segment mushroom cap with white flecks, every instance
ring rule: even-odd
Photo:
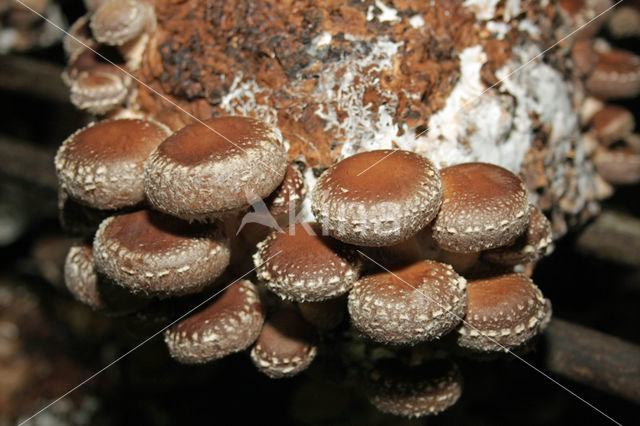
[[[264,200],[270,214],[277,217],[278,216],[288,214],[294,214],[299,208],[306,193],[305,181],[303,176],[298,168],[290,164],[287,168],[282,183]]]
[[[381,411],[405,417],[418,417],[437,414],[447,409],[457,402],[462,392],[462,377],[456,364],[450,361],[440,360],[430,361],[425,364],[416,366],[407,366],[397,360],[389,359],[384,359],[377,362],[368,375],[367,386],[368,400]]]
[[[64,269],[64,278],[66,287],[75,299],[83,303],[96,310],[103,309],[105,305],[97,285],[97,276],[94,268],[93,255],[93,248],[89,245],[75,245],[70,248],[65,260]]]
[[[250,354],[254,365],[262,372],[272,378],[290,377],[306,369],[316,356],[317,351],[316,342],[317,338],[316,331],[295,311],[284,308],[273,313],[267,320]]]
[[[462,320],[466,307],[466,280],[455,272],[451,266],[431,260],[424,260],[410,265],[395,268],[390,272],[382,272],[364,277],[355,283],[348,299],[349,312],[353,323],[357,329],[377,342],[396,344],[412,344],[437,338],[451,330]]]
[[[438,170],[429,159],[413,152],[400,150],[376,150],[356,154],[337,163],[330,168],[320,177],[312,193],[312,210],[317,222],[333,237],[347,243],[365,246],[386,246],[400,242],[414,235],[423,228],[435,217],[441,202],[442,186]]]
[[[529,209],[528,194],[523,182],[511,172],[501,167],[486,163],[464,163],[455,166],[451,166],[441,170],[443,189],[442,205],[433,223],[433,239],[441,247],[450,251],[465,253],[476,252],[506,245],[512,242],[525,230],[529,220]]]
[[[359,278],[362,262],[355,250],[330,237],[322,235],[320,225],[305,223],[292,225],[281,232],[274,232],[258,245],[258,250],[254,256],[254,263],[257,269],[257,277],[264,282],[266,287],[283,298],[298,301],[320,301],[339,296],[350,290],[354,282]]]
[[[629,98],[637,96],[640,92],[640,57],[630,52],[617,49],[613,49],[608,51],[600,52],[598,62],[591,73],[584,82],[591,95],[604,99],[612,99]]]
[[[467,310],[464,322],[459,328],[458,344],[463,347],[480,351],[506,351],[520,346],[539,333],[540,326],[549,314],[549,308],[546,300],[538,288],[528,276],[517,273],[512,273],[469,281],[467,288],[468,296]]]
[[[79,109],[86,110],[92,114],[101,115],[110,111],[123,103],[129,91],[129,87],[131,80],[128,75],[120,71],[114,67],[105,66],[98,68],[83,72],[71,82],[70,101]]]
[[[513,266],[533,262],[541,258],[550,250],[553,242],[551,224],[542,211],[533,205],[530,205],[529,214],[529,223],[526,232],[517,238],[513,244],[489,250],[483,253],[483,258],[491,262],[508,266]]]
[[[219,359],[227,355],[244,350],[248,347],[258,338],[264,322],[264,312],[257,289],[252,283],[246,280],[242,280],[233,284],[204,309],[181,320],[165,332],[165,342],[172,357],[182,363],[191,364],[197,364]]]
[[[147,196],[154,208],[169,214],[186,219],[205,219],[226,214],[249,206],[255,196],[264,198],[274,191],[283,180],[287,165],[287,155],[279,130],[254,118],[232,116],[215,118],[186,126],[165,140],[150,156],[145,165],[145,176],[144,183]]]
[[[150,18],[149,11],[149,6],[144,2],[136,0],[109,0],[102,3],[92,15],[90,24],[93,35],[97,41],[108,45],[119,46],[135,38],[143,32]]]
[[[141,211],[109,217],[100,224],[94,240],[94,252],[96,269],[132,292],[166,297],[194,293],[198,292],[211,283],[221,274],[229,263],[230,255],[228,240],[219,226],[210,224],[190,224],[175,218],[151,211]]]
[[[97,209],[115,209],[137,204],[144,200],[143,176],[144,170],[144,163],[153,149],[169,135],[168,128],[150,121],[136,119],[105,120],[91,124],[77,131],[63,142],[55,158],[56,171],[60,185],[70,196],[81,203]]]

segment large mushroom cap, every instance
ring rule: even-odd
[[[263,280],[267,288],[284,298],[299,301],[321,301],[341,295],[350,290],[353,284],[359,277],[361,261],[358,255],[353,249],[330,237],[321,235],[320,225],[314,224],[295,224],[279,232],[274,232],[262,242],[258,244],[258,250],[254,257],[258,277]]]
[[[456,403],[462,392],[462,377],[456,365],[448,361],[432,361],[423,365],[415,366],[407,366],[396,360],[386,359],[378,362],[369,374],[367,383],[368,397],[371,403],[381,411],[405,417],[419,417],[440,413]]]
[[[267,197],[282,182],[287,165],[287,156],[280,132],[266,123],[250,118],[236,116],[216,118],[187,126],[166,139],[150,156],[145,166],[145,191],[154,208],[169,214],[186,219],[204,219],[235,211],[248,206],[251,202],[250,196]]]
[[[168,136],[168,129],[155,123],[138,119],[120,119],[98,122],[81,129],[65,140],[57,152],[55,164],[60,185],[70,196],[84,204],[97,209],[115,209],[137,204],[144,200],[143,174],[145,161],[154,148]]]
[[[172,296],[197,292],[213,282],[224,270],[229,262],[230,254],[227,239],[220,228],[214,225],[191,225],[175,218],[151,211],[143,211],[109,217],[101,223],[94,240],[94,248],[96,268],[119,284],[133,292],[162,296]]]
[[[218,359],[230,354],[244,350],[248,347],[257,339],[264,322],[264,313],[256,287],[250,281],[244,280],[233,284],[204,309],[180,321],[165,332],[165,341],[172,357],[183,363],[192,364],[198,364]]]
[[[538,333],[541,325],[549,313],[549,307],[541,292],[530,278],[522,274],[507,274],[470,281],[467,286],[468,298],[467,310],[464,323],[458,330],[459,334],[458,343],[464,347],[481,351],[506,351],[520,346]]]
[[[317,351],[316,343],[317,337],[315,330],[295,311],[288,309],[280,309],[272,314],[267,320],[254,347],[251,351],[251,358],[255,366],[262,372],[272,378],[290,377],[306,369],[314,359]]]
[[[450,251],[465,253],[476,252],[509,244],[519,236],[527,228],[529,207],[527,191],[522,181],[510,171],[496,165],[485,163],[466,163],[442,169],[443,194],[442,205],[433,225],[432,237],[440,247]]]
[[[457,274],[451,266],[429,260],[424,260],[408,266],[399,267],[390,272],[384,272],[364,277],[355,283],[348,299],[348,306],[352,321],[358,329],[376,341],[395,344],[411,344],[437,338],[451,330],[462,320],[466,307],[466,280]]]
[[[353,155],[332,166],[320,178],[312,193],[312,209],[317,221],[331,236],[347,243],[365,246],[385,246],[395,244],[414,235],[434,218],[440,205],[442,188],[439,173],[433,164],[426,158],[413,152],[398,150],[376,150]]]

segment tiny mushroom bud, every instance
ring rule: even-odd
[[[464,323],[459,328],[458,344],[463,347],[479,351],[506,351],[520,346],[539,333],[540,326],[544,319],[549,315],[547,302],[538,288],[526,275],[515,273],[512,273],[469,281],[467,288],[468,296],[468,304]]]
[[[214,281],[224,270],[228,264],[230,256],[228,242],[221,229],[214,225],[192,225],[178,219],[151,211],[143,211],[109,217],[101,223],[94,240],[95,265],[98,271],[103,273],[120,285],[135,293],[167,297],[199,292]]]
[[[454,271],[452,267],[435,261],[424,260],[408,266],[398,267],[390,272],[383,272],[364,277],[355,283],[348,299],[348,306],[352,321],[356,328],[376,341],[384,343],[401,344],[412,344],[440,337],[455,327],[463,318],[466,307],[466,281]]]
[[[292,225],[281,232],[274,232],[258,245],[258,250],[254,256],[254,263],[257,269],[257,276],[264,282],[266,287],[283,298],[298,301],[319,301],[329,299],[343,294],[350,290],[354,282],[359,278],[362,262],[355,250],[330,237],[321,235],[321,227],[316,224],[305,223]]]
[[[530,205],[529,224],[526,232],[516,239],[513,244],[489,250],[483,253],[483,258],[491,262],[508,266],[513,266],[537,261],[546,254],[552,248],[552,233],[551,224],[542,211],[533,205]]]
[[[440,360],[427,362],[423,365],[413,366],[407,366],[396,360],[390,359],[384,359],[377,362],[373,369],[368,375],[367,388],[368,399],[375,407],[384,412],[405,417],[418,417],[437,414],[445,410],[455,404],[461,395],[462,391],[462,377],[458,368],[453,362]]]
[[[607,24],[609,32],[614,38],[640,37],[640,4],[637,2],[628,5],[623,4],[613,10]]]
[[[144,200],[144,189],[143,185],[144,163],[153,149],[168,136],[169,132],[164,126],[144,120],[134,119],[104,121],[92,124],[77,131],[63,142],[56,155],[55,164],[60,185],[71,197],[91,207],[99,209],[115,209],[137,204]]]
[[[63,48],[68,58],[73,58],[87,47],[92,48],[97,48],[97,43],[92,38],[89,26],[89,15],[84,15],[77,19],[69,28],[63,39]]]
[[[593,160],[599,175],[607,182],[614,185],[623,185],[634,184],[640,182],[640,152],[626,143],[622,145],[614,148],[601,148],[596,151]]]
[[[150,156],[145,166],[145,189],[148,199],[155,208],[166,213],[189,220],[217,217],[248,207],[253,196],[264,198],[274,191],[282,181],[287,167],[287,156],[280,132],[272,126],[252,118],[231,116],[216,118],[186,126],[165,140]]]
[[[414,235],[428,224],[435,216],[440,205],[442,188],[439,174],[435,166],[426,158],[413,152],[398,150],[377,150],[357,154],[347,158],[332,166],[320,178],[312,192],[312,209],[316,219],[331,236],[347,243],[365,246],[386,246],[398,243]]]
[[[165,341],[172,357],[182,363],[191,364],[198,364],[219,359],[229,354],[241,351],[247,348],[257,339],[264,322],[264,313],[257,289],[251,282],[244,280],[233,284],[220,295],[215,298],[212,303],[200,311],[181,320],[165,332]]]
[[[453,252],[470,253],[501,246],[511,243],[527,228],[529,208],[527,191],[523,183],[516,175],[501,167],[486,163],[466,163],[441,169],[443,188],[443,199],[441,208],[433,224],[433,238],[440,247]]]
[[[309,367],[316,355],[317,350],[316,343],[317,337],[316,332],[298,313],[290,309],[282,308],[272,314],[266,321],[258,339],[251,351],[251,358],[255,366],[262,372],[272,378],[290,377],[299,373]]]

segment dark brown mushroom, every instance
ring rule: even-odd
[[[272,126],[252,118],[235,116],[216,118],[186,126],[165,140],[151,155],[146,163],[144,184],[147,196],[154,208],[169,214],[189,220],[204,220],[229,214],[249,206],[253,196],[264,198],[273,192],[283,180],[287,166],[285,149],[280,132]]]
[[[347,158],[334,165],[323,173],[312,192],[312,209],[317,222],[333,237],[347,243],[365,246],[384,246],[396,244],[414,235],[423,228],[435,217],[441,201],[441,183],[439,173],[433,164],[426,158],[413,152],[398,150],[378,150],[356,154]]]
[[[266,287],[283,298],[298,301],[320,301],[339,296],[350,290],[353,284],[359,277],[362,263],[355,250],[332,238],[321,234],[322,230],[318,224],[305,223],[292,225],[281,232],[274,232],[258,245],[258,250],[254,256],[254,263],[257,269],[257,277],[263,281]]]
[[[192,225],[175,218],[151,211],[142,210],[137,212],[109,217],[101,223],[94,240],[95,263],[97,270],[132,292],[167,297],[199,292],[214,281],[224,270],[229,262],[230,255],[228,241],[221,228],[216,225],[204,224]]]
[[[466,307],[466,280],[455,272],[451,266],[429,260],[424,260],[407,266],[396,267],[390,272],[382,272],[364,277],[355,283],[348,299],[349,312],[353,323],[357,329],[378,342],[397,344],[411,344],[438,338],[452,329],[462,320]]]
[[[258,338],[264,322],[264,313],[257,289],[251,282],[244,280],[233,284],[220,295],[215,298],[212,303],[200,311],[181,320],[165,332],[165,341],[172,357],[182,363],[191,364],[198,364],[219,359],[229,354],[241,351],[247,348]]]
[[[315,357],[317,352],[316,342],[317,336],[315,330],[296,312],[287,308],[282,308],[275,312],[267,319],[255,345],[251,351],[251,358],[255,366],[262,372],[272,378],[280,378],[293,376],[308,368]]]

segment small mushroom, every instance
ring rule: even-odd
[[[440,205],[442,188],[438,169],[426,158],[413,152],[398,150],[377,150],[357,154],[347,158],[334,165],[323,173],[312,192],[312,210],[317,222],[333,237],[347,243],[365,246],[386,246],[398,243],[416,234],[434,218]]]
[[[316,224],[305,223],[292,225],[281,232],[274,232],[258,245],[258,250],[254,256],[254,263],[257,269],[257,276],[264,282],[266,287],[283,298],[298,301],[320,301],[336,297],[349,291],[354,283],[359,277],[362,263],[358,255],[353,249],[330,237],[321,235],[321,227]]]
[[[382,272],[364,277],[355,283],[348,299],[348,308],[353,323],[357,329],[378,342],[396,344],[412,344],[437,338],[450,331],[462,320],[466,307],[466,280],[455,272],[451,266],[429,260],[424,260],[407,266],[397,267],[390,272]]]
[[[204,220],[230,214],[249,206],[253,196],[266,197],[274,191],[283,180],[287,165],[287,156],[280,131],[265,123],[249,117],[230,116],[210,119],[205,122],[188,125],[165,140],[150,156],[145,166],[145,176],[144,183],[147,196],[154,208],[169,214],[189,220]]]
[[[149,15],[149,5],[144,2],[136,0],[108,0],[101,3],[91,16],[90,24],[92,32],[96,40],[101,43],[114,46],[120,46],[132,40],[141,35],[148,23]]]
[[[288,165],[282,182],[264,201],[269,210],[270,214],[276,217],[294,215],[299,208],[306,193],[304,178],[302,174],[298,168],[290,164]]]
[[[613,10],[608,20],[607,25],[610,34],[615,38],[640,37],[640,4],[631,2],[631,4],[622,4]]]
[[[247,349],[259,336],[264,321],[264,312],[257,289],[252,283],[247,280],[243,280],[233,284],[217,297],[204,309],[181,320],[165,332],[165,342],[172,357],[182,363],[189,364],[198,364],[219,359],[227,355]]]
[[[227,239],[217,225],[191,225],[181,220],[152,211],[142,210],[137,212],[109,217],[100,224],[94,240],[95,265],[98,271],[105,274],[121,286],[127,288],[132,292],[165,297],[196,293],[212,283],[222,273],[229,263],[230,254]]]
[[[439,360],[426,362],[425,364],[416,366],[408,366],[397,360],[389,359],[384,359],[377,362],[373,369],[368,373],[367,388],[368,399],[375,407],[384,412],[400,416],[415,418],[427,415],[435,415],[454,405],[462,394],[462,377],[456,364],[450,361]]]
[[[514,243],[510,245],[489,250],[483,253],[483,258],[491,262],[507,266],[512,266],[534,262],[538,260],[549,252],[553,244],[551,224],[542,211],[533,205],[530,205],[529,222],[526,232],[516,239]]]
[[[604,99],[619,99],[636,97],[640,92],[640,57],[630,52],[618,49],[612,49],[599,53],[598,62],[589,76],[585,79],[585,84],[591,95]]]
[[[65,140],[59,149],[55,158],[55,164],[59,182],[63,189],[76,200],[96,209],[115,209],[134,205],[143,201],[145,197],[143,183],[144,163],[153,149],[168,136],[169,132],[165,127],[149,121],[136,119],[121,119],[104,121],[92,124],[79,130]]]
[[[66,55],[70,58],[74,58],[78,54],[88,48],[96,49],[97,45],[96,41],[92,39],[91,31],[89,25],[90,15],[87,14],[77,19],[69,28],[63,39],[62,45]]]
[[[64,266],[64,275],[66,287],[76,300],[87,305],[96,311],[104,308],[105,304],[98,289],[97,280],[97,276],[94,268],[93,255],[93,249],[91,245],[76,245],[71,247],[66,258]]]
[[[458,344],[463,347],[478,351],[506,351],[519,347],[539,333],[541,324],[549,314],[549,307],[546,300],[538,288],[529,277],[517,272],[469,281],[467,288],[468,297],[467,308],[464,322],[458,329]]]
[[[113,66],[104,66],[98,68],[83,72],[76,77],[71,84],[70,99],[74,106],[95,115],[102,115],[114,109],[122,104],[128,95],[131,82],[131,78],[125,73]]]
[[[526,229],[529,219],[529,208],[527,191],[522,181],[510,171],[496,165],[485,163],[465,163],[441,169],[441,174],[443,185],[443,199],[441,208],[434,221],[432,237],[439,246],[446,250],[462,253],[471,253],[506,245],[514,241]]]
[[[317,336],[315,331],[297,312],[285,308],[281,308],[272,314],[266,321],[258,339],[250,354],[254,365],[262,372],[272,378],[291,377],[307,369],[315,357],[317,352],[316,342]]]
[[[627,109],[614,105],[605,105],[603,108],[594,114],[591,120],[591,124],[596,136],[601,143],[605,145],[609,145],[614,142],[624,138],[633,132],[635,125],[635,121],[632,113]]]

